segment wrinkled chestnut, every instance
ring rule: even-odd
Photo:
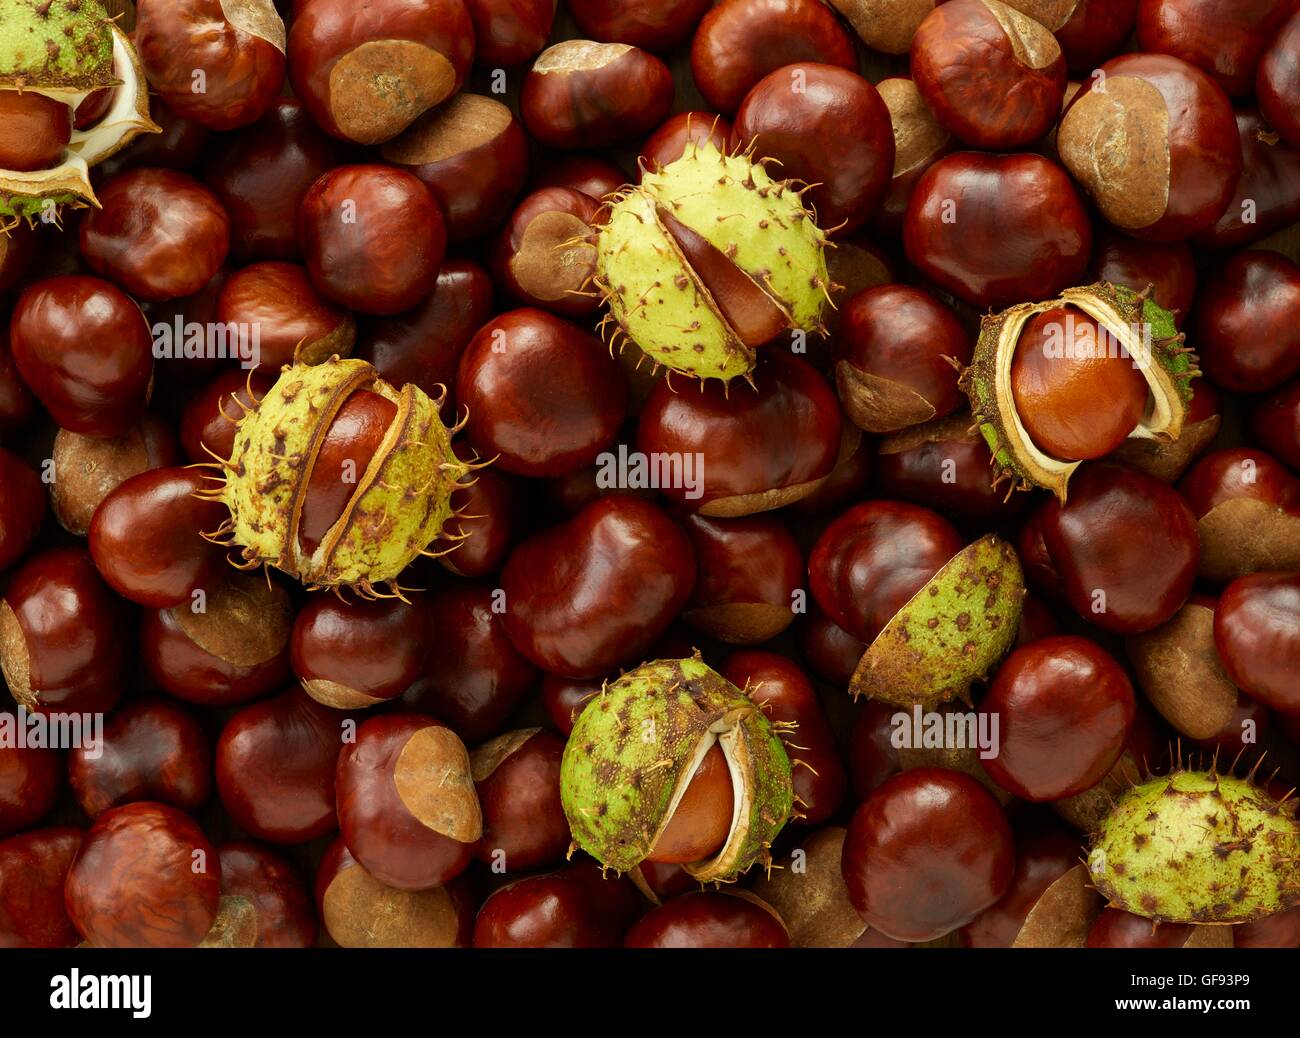
[[[1239,248],[1266,237],[1300,220],[1300,147],[1280,138],[1255,109],[1237,108],[1235,116],[1243,159],[1243,170],[1232,199],[1214,225],[1196,236],[1197,244],[1216,249]]]
[[[40,530],[46,511],[44,485],[36,471],[18,456],[0,447],[0,486],[4,487],[4,496],[0,498],[0,571],[20,560]]]
[[[1031,154],[1002,155],[962,152],[939,159],[920,177],[910,199],[904,221],[904,242],[908,258],[937,285],[978,309],[1000,309],[1023,302],[1049,298],[1079,282],[1086,268],[1092,244],[1091,222],[1076,189],[1065,171],[1043,156]],[[1007,236],[1008,227],[1017,228],[1014,237]]]
[[[81,943],[81,936],[70,920],[63,901],[67,875],[83,839],[81,830],[71,827],[56,827],[23,834],[0,842],[0,948],[69,948]]]
[[[80,806],[93,819],[111,808],[141,800],[158,801],[191,813],[208,799],[212,784],[212,755],[207,735],[193,715],[181,706],[163,698],[149,698],[129,703],[112,713],[105,724],[102,743],[93,754],[85,747],[74,747],[69,751],[68,780]]]
[[[712,108],[730,115],[738,109],[746,94],[768,73],[797,62],[818,62],[857,71],[858,59],[853,42],[832,13],[820,0],[724,0],[705,15],[691,44],[691,69],[698,89]]]
[[[1125,286],[1139,292],[1150,290],[1151,298],[1162,307],[1174,314],[1175,322],[1180,326],[1189,316],[1197,284],[1197,272],[1191,249],[1185,242],[1151,242],[1135,239],[1104,225],[1097,230],[1089,272],[1095,279]]]
[[[938,121],[965,143],[976,148],[1008,151],[1028,145],[1044,134],[1057,118],[1066,84],[1066,64],[1059,45],[1049,29],[999,0],[951,0],[938,6],[921,22],[911,43],[911,71],[915,85]]]
[[[445,217],[449,241],[457,242],[479,237],[495,227],[524,184],[528,173],[528,140],[521,125],[506,104],[483,95],[463,93],[418,120],[403,135],[381,147],[385,160],[414,174],[429,188]]]
[[[291,657],[295,674],[308,694],[322,704],[339,709],[357,709],[369,707],[401,695],[419,675],[429,652],[428,618],[421,598],[413,604],[396,599],[351,602],[319,595],[311,599],[296,617],[291,642]]]
[[[458,92],[465,80],[474,51],[474,27],[462,0],[435,0],[414,4],[401,0],[374,0],[358,10],[351,0],[313,0],[295,16],[288,39],[288,61],[293,90],[323,130],[336,137],[368,145],[379,144],[396,137],[422,114]]]
[[[658,51],[667,50],[685,42],[711,5],[711,0],[571,0],[567,5],[582,32],[591,38],[608,42],[623,43]]]
[[[442,723],[418,714],[396,713],[369,719],[356,730],[355,742],[345,744],[337,760],[338,823],[349,850],[377,880],[405,890],[422,890],[443,885],[467,867],[483,831],[483,819],[470,768],[469,756],[461,740]]]
[[[316,945],[318,927],[311,896],[301,878],[288,862],[259,845],[248,840],[222,844],[218,849],[221,872],[221,891],[223,898],[231,897],[243,899],[252,905],[257,918],[257,936],[255,946],[261,948],[308,948]]]
[[[335,828],[335,772],[346,718],[313,701],[300,688],[245,708],[232,716],[223,729],[216,746],[215,767],[217,787],[222,803],[233,820],[253,837],[281,844],[300,843],[330,834]]]
[[[1129,735],[1135,709],[1134,690],[1116,659],[1088,639],[1070,636],[1053,636],[1037,640],[1014,651],[1001,666],[978,710],[983,717],[996,718],[1000,734],[1000,753],[982,763],[997,784],[1022,799],[1033,801],[1057,800],[1089,789],[1103,778],[1120,757]]]
[[[89,211],[80,224],[81,252],[92,269],[140,300],[163,301],[195,294],[211,280],[227,257],[230,238],[230,219],[215,194],[189,175],[171,170],[142,168],[126,171],[109,180],[98,191],[100,207]]]
[[[179,114],[214,130],[230,130],[250,124],[262,116],[279,95],[285,77],[285,28],[271,0],[246,0],[239,4],[228,4],[222,0],[138,0],[134,40],[151,87]]]
[[[140,618],[139,651],[144,670],[160,688],[181,699],[203,706],[230,706],[248,702],[283,686],[290,678],[289,644],[294,614],[286,592],[277,584],[268,582],[261,574],[231,573],[203,598],[172,609],[146,610]]]
[[[63,770],[61,755],[55,750],[22,745],[0,745],[0,838],[31,828],[49,813],[56,801],[62,786]]]
[[[1294,470],[1300,471],[1300,379],[1294,379],[1255,403],[1250,414],[1250,428],[1256,439],[1272,454]]]
[[[624,946],[630,948],[786,948],[790,946],[790,937],[784,923],[772,907],[746,891],[731,893],[705,891],[683,894],[652,910],[635,923],[626,935]]]
[[[325,297],[348,308],[369,314],[388,315],[410,309],[433,291],[446,249],[446,229],[443,216],[430,192],[413,174],[381,164],[338,167],[316,180],[302,201],[300,231],[305,262],[316,287]]]
[[[933,767],[920,767],[893,777],[871,793],[854,814],[843,849],[842,870],[854,908],[872,928],[898,940],[921,941],[936,939],[967,924],[1006,894],[1014,874],[1015,860],[1012,831],[1001,806],[977,780],[959,772]]]
[[[87,550],[63,547],[32,557],[12,575],[0,604],[0,667],[14,699],[29,710],[84,712],[106,711],[114,706],[125,686],[130,611],[102,581]]]
[[[1271,126],[1292,145],[1300,146],[1300,85],[1300,11],[1296,11],[1284,25],[1274,38],[1260,61],[1256,81],[1256,90],[1262,114],[1267,122]]]
[[[802,199],[816,211],[818,224],[839,236],[850,234],[864,225],[877,208],[892,177],[894,162],[894,138],[889,111],[875,87],[856,73],[837,66],[797,62],[768,74],[749,91],[736,114],[733,137],[739,148],[753,145],[757,156],[779,161],[782,175],[814,185]]]
[[[611,943],[595,902],[585,885],[573,878],[559,873],[524,878],[499,889],[488,898],[480,909],[474,925],[473,946],[477,948],[581,948],[608,947]]]
[[[1242,691],[1279,711],[1300,713],[1300,573],[1254,573],[1230,583],[1220,597],[1215,613],[1214,630],[1215,642],[1227,674]]]
[[[496,872],[524,872],[559,864],[567,852],[571,837],[560,799],[560,763],[565,741],[547,730],[534,728],[506,733],[478,747],[471,755],[471,770],[483,815],[483,835],[475,854]]]
[[[20,295],[10,323],[10,345],[15,363],[23,379],[61,427],[90,437],[114,437],[124,435],[142,416],[150,392],[153,364],[151,333],[138,306],[118,288],[97,278],[68,275],[37,282]]]
[[[643,144],[639,155],[638,168],[642,171],[656,171],[683,157],[695,145],[709,141],[722,152],[729,147],[732,139],[732,123],[724,117],[703,111],[688,111],[671,116]]]
[[[237,422],[243,417],[244,408],[251,408],[274,385],[275,375],[271,372],[259,370],[251,374],[238,368],[220,375],[194,393],[187,402],[181,416],[179,430],[182,447],[189,461],[197,463],[211,462],[214,456],[227,461],[232,453]]]
[[[86,835],[68,876],[65,896],[69,917],[91,946],[99,948],[147,947],[162,948],[195,947],[204,939],[216,918],[220,886],[220,865],[217,853],[198,826],[182,812],[166,805],[145,801],[111,809],[99,817]]]
[[[657,57],[635,46],[570,39],[548,48],[534,62],[524,81],[520,103],[521,116],[532,137],[548,148],[561,149],[603,147],[643,136],[662,122],[672,108],[674,84],[667,66]]]
[[[888,110],[895,143],[895,156],[891,179],[872,224],[874,228],[892,237],[901,236],[906,209],[915,185],[925,171],[936,161],[953,148],[952,136],[934,116],[910,77],[891,77],[878,82],[877,89]]]
[[[601,206],[597,200],[577,190],[552,186],[530,194],[514,212],[490,252],[495,280],[510,296],[524,305],[539,307],[571,318],[596,312],[600,304],[599,295],[591,286],[596,272],[596,250],[591,241]]]
[[[298,265],[276,261],[255,264],[233,274],[223,283],[217,303],[216,318],[219,323],[247,328],[256,353],[248,359],[262,369],[273,373],[297,360],[309,364],[321,363],[334,355],[345,357],[351,353],[355,337],[355,320],[350,314],[325,302],[316,292],[306,269]]]
[[[510,66],[520,64],[537,54],[545,47],[556,12],[557,0],[463,0],[474,27],[475,57],[480,62],[497,66]]]
[[[1195,318],[1196,346],[1204,373],[1221,388],[1237,392],[1260,392],[1271,390],[1300,371],[1300,326],[1292,319],[1300,300],[1300,266],[1276,252],[1252,249],[1235,255],[1206,280],[1206,285],[1198,297]]]
[[[611,496],[595,501],[568,521],[532,537],[514,550],[500,576],[506,609],[501,618],[508,637],[521,654],[546,671],[569,677],[598,677],[612,673],[619,665],[640,661],[688,601],[697,575],[692,546],[679,527],[657,506],[627,496]]]

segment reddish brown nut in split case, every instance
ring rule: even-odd
[[[556,186],[541,189],[527,196],[511,215],[490,253],[496,283],[523,305],[538,307],[569,318],[593,314],[600,306],[599,294],[592,283],[597,271],[597,257],[594,240],[601,207],[600,202],[579,190]]]
[[[508,732],[476,748],[471,755],[471,770],[483,814],[483,836],[476,851],[477,858],[498,871],[520,873],[557,865],[563,860],[571,839],[560,798],[560,765],[565,742],[549,730],[534,728]]]
[[[358,10],[350,0],[313,0],[294,19],[288,39],[289,70],[294,91],[323,130],[339,138],[367,145],[380,144],[397,136],[426,111],[458,93],[465,79],[474,52],[474,27],[462,0],[434,0],[416,5],[400,0],[377,0]]]
[[[273,374],[296,360],[309,364],[320,363],[335,355],[345,357],[351,354],[356,334],[356,320],[350,313],[326,302],[317,292],[306,269],[299,265],[281,262],[266,262],[250,265],[226,278],[217,301],[216,320],[220,323],[248,329],[249,341],[256,344],[257,355],[245,361]]]

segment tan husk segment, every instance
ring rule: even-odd
[[[837,826],[827,826],[806,835],[791,853],[755,882],[754,891],[778,913],[787,927],[793,947],[850,947],[868,928],[850,902],[841,871],[841,856],[847,830]]]
[[[1054,881],[1033,905],[1012,945],[1017,948],[1051,948],[1084,947],[1089,929],[1104,906],[1103,900],[1091,886],[1085,865],[1079,864]]]
[[[1198,572],[1201,577],[1214,583],[1225,584],[1247,574],[1264,571],[1300,569],[1300,515],[1261,500],[1242,497],[1226,500],[1216,505],[1197,521],[1201,550]]]
[[[1066,289],[1058,299],[1018,305],[984,319],[972,363],[961,375],[960,385],[971,401],[972,412],[993,454],[998,470],[994,485],[1010,479],[1010,491],[1038,486],[1048,489],[1064,503],[1070,478],[1081,462],[1056,459],[1038,448],[1030,438],[1018,414],[1011,386],[1012,364],[1023,328],[1037,313],[1072,305],[1094,319],[1141,371],[1150,390],[1146,412],[1129,439],[1173,442],[1181,435],[1191,393],[1190,380],[1199,375],[1194,354],[1184,345],[1185,337],[1176,330],[1172,315],[1142,293],[1103,281],[1086,287]]]
[[[1209,739],[1221,732],[1232,719],[1238,698],[1238,691],[1224,670],[1216,649],[1213,635],[1214,607],[1191,602],[1185,605],[1173,618],[1155,629],[1129,638],[1127,648],[1139,685],[1153,705],[1181,734],[1194,739]]]

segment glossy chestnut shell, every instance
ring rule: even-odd
[[[67,875],[83,839],[82,831],[69,825],[28,832],[0,842],[0,948],[69,948],[81,943],[81,936],[70,920],[64,904],[64,891]]]
[[[786,948],[790,946],[788,930],[771,907],[746,891],[735,894],[705,891],[683,894],[652,910],[635,923],[625,937],[624,948]]]
[[[1236,685],[1249,695],[1280,711],[1300,712],[1300,573],[1273,572],[1250,574],[1230,583],[1218,600],[1214,623],[1215,643],[1226,672]]]

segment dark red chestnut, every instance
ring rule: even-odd
[[[1012,831],[1000,804],[977,780],[959,772],[933,767],[920,767],[892,777],[868,796],[853,816],[843,850],[842,871],[854,907],[872,928],[898,940],[925,941],[938,938],[969,923],[1006,893],[1014,876],[1015,862]]]
[[[1197,285],[1197,272],[1191,249],[1185,242],[1152,242],[1135,239],[1104,225],[1097,230],[1089,272],[1095,279],[1125,286],[1139,292],[1150,290],[1151,298],[1163,308],[1172,312],[1177,325],[1181,326],[1189,315]]]
[[[477,948],[582,948],[607,947],[610,943],[605,927],[587,887],[576,879],[558,873],[524,878],[499,889],[488,898],[480,910],[474,925],[473,945]]]
[[[465,6],[473,22],[476,60],[489,65],[504,66],[518,65],[539,53],[546,45],[556,12],[557,0],[465,0]]]
[[[1240,248],[1266,237],[1300,220],[1300,147],[1281,139],[1254,108],[1237,108],[1235,116],[1243,159],[1243,169],[1233,197],[1215,224],[1195,237],[1197,244],[1214,249]]]
[[[737,113],[732,137],[739,148],[754,145],[756,155],[778,161],[782,175],[814,185],[803,199],[816,211],[818,224],[840,237],[861,228],[879,206],[893,174],[895,150],[889,110],[873,85],[854,72],[837,66],[812,63],[795,63],[766,75],[748,92]]]
[[[1300,379],[1293,379],[1254,404],[1250,412],[1250,428],[1255,437],[1268,451],[1294,470],[1300,471]]]
[[[217,915],[220,886],[220,863],[216,852],[198,826],[182,812],[165,805],[145,801],[111,809],[99,817],[86,836],[68,875],[65,897],[69,917],[91,946],[99,948],[153,947],[160,948],[196,947],[206,936]]]
[[[294,671],[307,694],[322,704],[342,710],[366,708],[401,695],[419,675],[430,652],[428,616],[422,598],[410,602],[394,599],[348,601],[324,595],[313,597],[297,615],[292,634],[291,655]]]
[[[387,315],[410,309],[433,291],[446,249],[446,229],[442,214],[428,189],[411,173],[378,164],[339,167],[322,176],[310,187],[302,202],[300,232],[307,267],[319,291],[328,299],[363,313]],[[332,6],[335,0],[328,0],[319,6]]]
[[[491,250],[491,264],[497,284],[520,303],[574,318],[595,312],[600,306],[600,295],[592,286],[596,271],[595,225],[600,218],[600,203],[587,194],[565,187],[548,187],[530,194],[515,210]]]
[[[417,120],[404,134],[381,147],[385,160],[414,174],[429,188],[445,217],[449,241],[459,242],[478,237],[493,229],[525,183],[528,171],[528,140],[521,125],[506,104],[484,95],[463,93]],[[471,0],[478,3],[498,3],[502,0]],[[553,0],[535,0],[550,8]]]
[[[328,532],[341,517],[353,495],[357,473],[361,473],[380,448],[399,411],[394,402],[370,390],[359,389],[348,397],[329,424],[307,482],[298,534],[302,549],[309,554],[315,551]]]
[[[635,498],[617,495],[598,499],[572,518],[525,541],[511,555],[500,577],[505,611],[501,619],[511,641],[524,656],[549,673],[576,678],[605,676],[622,664],[642,661],[646,650],[658,640],[689,599],[697,575],[691,544],[678,526],[658,507]]]
[[[1296,11],[1272,40],[1259,65],[1256,81],[1256,89],[1261,112],[1268,124],[1292,145],[1300,146],[1300,105],[1296,104],[1300,96],[1300,11]]]
[[[19,374],[9,344],[9,329],[6,322],[0,321],[0,437],[17,432],[29,424],[38,412],[37,402]],[[0,241],[0,250],[4,250],[4,244]],[[4,282],[0,276],[0,286]]]
[[[809,603],[807,613],[795,628],[800,650],[814,672],[825,681],[847,687],[866,648],[864,643],[836,624],[815,602]]]
[[[20,295],[9,327],[12,356],[23,379],[61,427],[76,433],[104,438],[124,435],[142,417],[150,391],[153,367],[152,342],[149,329],[138,306],[118,288],[97,278],[68,275],[37,282]]]
[[[904,222],[904,243],[908,257],[930,280],[979,310],[1000,309],[1022,302],[1051,298],[1065,288],[1078,283],[1086,269],[1092,242],[1091,222],[1076,189],[1064,169],[1036,154],[996,155],[962,152],[939,159],[921,176],[910,199]],[[1016,235],[1008,237],[1007,228],[1016,227]]]
[[[683,157],[690,148],[709,141],[720,151],[726,151],[731,145],[733,124],[724,117],[703,111],[688,111],[671,116],[643,144],[638,159],[638,171],[656,171]]]
[[[483,816],[483,836],[475,855],[496,872],[518,873],[558,865],[568,850],[571,837],[560,799],[560,764],[566,742],[546,729],[534,728],[508,732],[476,748],[471,755],[471,769]]]
[[[652,910],[635,923],[626,935],[624,946],[630,948],[787,948],[791,945],[787,928],[773,908],[745,890],[731,893],[702,891],[679,896]]]
[[[347,312],[329,304],[317,294],[306,269],[296,264],[273,261],[249,266],[231,275],[222,285],[216,308],[216,320],[222,324],[248,329],[254,355],[247,362],[273,374],[297,360],[307,364],[321,363],[336,355],[344,358],[352,352],[356,331],[355,319]]]
[[[28,833],[0,841],[0,948],[70,948],[81,943],[81,936],[73,925],[64,904],[64,891],[67,875],[83,839],[82,831],[72,827],[56,827]]]
[[[863,496],[872,467],[873,459],[869,444],[856,425],[846,422],[842,424],[841,448],[835,465],[830,474],[820,481],[812,493],[787,507],[790,514],[797,516],[822,516],[839,510]]]
[[[902,233],[905,213],[916,183],[927,169],[953,147],[952,136],[934,116],[910,77],[889,77],[877,83],[877,90],[888,110],[895,143],[895,154],[892,177],[872,224],[875,229],[897,239]],[[931,8],[930,0],[922,0],[927,9]]]
[[[1291,948],[1300,947],[1300,910],[1293,910],[1250,922],[1241,924],[1233,928],[1234,948]]]
[[[46,509],[44,486],[40,477],[25,461],[10,451],[0,448],[0,484],[4,489],[4,495],[0,499],[0,571],[12,565],[24,555],[41,528]]]
[[[582,32],[593,39],[615,43],[623,43],[658,51],[668,50],[686,41],[710,7],[712,0],[571,0],[567,5]]]
[[[311,896],[301,878],[288,862],[259,845],[248,840],[223,844],[218,850],[221,869],[221,891],[223,898],[240,898],[250,903],[255,910],[257,922],[256,948],[308,948],[316,945],[318,927]]]
[[[460,739],[446,725],[419,714],[395,713],[369,719],[356,730],[355,741],[344,745],[337,762],[338,822],[348,849],[377,880],[405,890],[421,890],[443,885],[465,869],[483,832],[483,817],[471,774],[469,755]]]
[[[557,156],[535,171],[529,188],[533,191],[548,187],[564,187],[579,191],[599,200],[616,191],[631,180],[621,168],[608,161],[591,155],[570,153]]]
[[[705,15],[692,41],[691,60],[692,75],[702,95],[712,108],[729,115],[738,109],[746,94],[768,73],[797,62],[818,62],[857,71],[858,59],[854,43],[833,14],[820,0],[724,0]]]
[[[568,736],[571,732],[578,716],[587,703],[600,691],[605,679],[569,679],[545,673],[540,684],[540,696],[548,717],[555,728],[563,735]]]
[[[470,16],[461,0],[429,0],[417,4],[402,0],[372,0],[359,10],[351,0],[313,0],[295,16],[288,39],[289,70],[294,92],[324,131],[336,137],[368,145],[380,144],[397,136],[426,111],[460,91],[473,56],[475,35]]]
[[[220,0],[138,0],[134,41],[150,84],[177,113],[214,130],[230,130],[250,124],[262,116],[278,97],[285,77],[285,27],[271,0],[246,0],[239,4],[228,4]]]
[[[1117,909],[1106,908],[1102,911],[1089,931],[1085,946],[1091,948],[1182,948],[1193,930],[1190,924],[1162,923]]]
[[[1236,392],[1260,392],[1271,390],[1300,371],[1300,326],[1292,319],[1300,300],[1300,267],[1277,252],[1250,249],[1231,258],[1210,277],[1198,298],[1195,319],[1195,342],[1203,371],[1221,388]]]
[[[54,749],[13,744],[6,740],[6,745],[0,745],[0,838],[31,828],[45,817],[54,806],[62,786],[63,772],[61,755]],[[8,724],[17,719],[15,715],[9,714]]]
[[[223,729],[216,746],[215,769],[218,793],[230,817],[251,836],[279,844],[301,843],[330,834],[335,830],[335,771],[347,717],[326,708],[296,688],[272,698],[245,708],[233,715]]]
[[[225,372],[201,388],[187,401],[181,417],[179,430],[182,447],[188,460],[195,463],[211,462],[214,456],[227,461],[232,455],[237,422],[243,417],[244,408],[250,408],[264,396],[274,383],[275,375],[268,371],[259,370],[249,373],[241,368]]]
[[[915,85],[938,121],[967,145],[978,148],[1007,151],[1026,146],[1044,135],[1058,116],[1067,79],[1065,61],[1058,43],[1048,28],[999,0],[951,0],[938,6],[921,22],[911,43],[911,71]]]
[[[1014,7],[1043,25],[1054,34],[1063,52],[1070,70],[1077,73],[1090,72],[1102,62],[1121,51],[1132,34],[1137,14],[1139,0],[1068,0],[1064,3],[1053,0],[1016,0]]]
[[[446,570],[459,576],[474,578],[485,577],[499,571],[518,538],[523,516],[523,490],[521,482],[490,467],[477,471],[471,486],[453,492],[451,504],[457,514],[444,525],[444,537],[462,537],[452,551],[440,557],[439,562]],[[458,456],[469,461],[475,452],[462,444],[454,445]]]
[[[1247,575],[1229,584],[1220,597],[1215,613],[1214,628],[1215,642],[1226,673],[1241,690],[1278,711],[1300,713],[1300,573],[1274,572]]]
[[[564,150],[603,147],[644,136],[664,120],[673,106],[674,84],[667,66],[657,57],[635,46],[571,39],[551,46],[538,57],[525,78],[520,103],[521,116],[531,135],[546,147]]]
[[[80,223],[80,247],[87,263],[97,273],[109,279],[139,300],[162,301],[196,294],[211,280],[227,257],[230,238],[230,219],[215,194],[189,175],[166,169],[138,168],[118,174],[98,189],[100,207],[89,210]]]

